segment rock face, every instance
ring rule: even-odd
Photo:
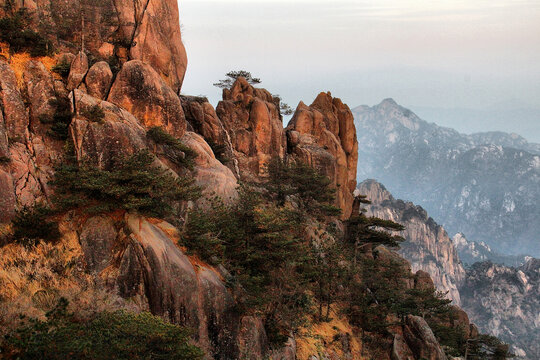
[[[409,202],[394,199],[383,185],[373,180],[367,180],[358,185],[358,193],[366,196],[372,203],[364,207],[367,211],[366,215],[394,221],[405,226],[405,230],[401,234],[406,240],[401,246],[399,253],[410,262],[414,271],[423,270],[430,275],[438,289],[442,291],[448,291],[448,297],[453,300],[455,304],[460,305],[460,296],[458,288],[464,279],[465,271],[461,263],[457,252],[443,227],[436,224],[434,220],[428,216],[425,210]]]
[[[132,114],[111,103],[94,98],[76,89],[71,95],[77,111],[70,126],[70,134],[74,144],[78,161],[87,161],[96,166],[103,168],[109,168],[113,163],[116,156],[123,155],[128,156],[147,147],[146,142],[146,131]],[[89,119],[85,111],[93,106],[99,106],[105,114],[104,119],[100,121]]]
[[[468,270],[466,279],[460,289],[463,309],[468,313],[472,321],[476,323],[481,331],[492,334],[513,345],[512,352],[516,354],[520,354],[527,359],[540,359],[540,345],[537,341],[540,337],[540,260],[531,258],[523,265],[516,268],[494,264],[490,262],[476,263]]]
[[[96,57],[106,61],[112,56],[116,56],[122,60],[139,60],[151,65],[175,92],[179,92],[183,81],[187,65],[187,56],[181,37],[178,4],[176,0],[112,0],[80,1],[52,0],[32,1],[9,1],[16,10],[24,6],[34,17],[34,29],[39,30],[40,22],[46,21],[49,30],[47,35],[58,50],[72,52],[81,49],[81,45]],[[0,0],[0,16],[4,15],[4,7],[9,0]],[[84,30],[81,17],[81,13],[85,13]]]
[[[461,232],[477,242],[484,242],[497,252],[512,255],[529,254],[533,256],[540,256],[540,245],[538,241],[540,209],[537,205],[540,201],[540,153],[534,150],[539,147],[508,134],[495,133],[466,135],[422,120],[412,112],[388,99],[373,107],[361,106],[353,110],[359,136],[361,165],[359,179],[373,178],[383,183],[396,197],[410,200],[421,205],[451,234]]]
[[[321,93],[309,107],[301,102],[298,106],[296,111],[287,128],[288,148],[290,153],[295,157],[319,169],[330,178],[337,189],[337,204],[343,211],[342,218],[348,218],[352,210],[353,197],[352,193],[356,187],[356,180],[358,156],[358,145],[353,117],[350,109],[337,98],[333,98],[330,93]]]
[[[223,99],[216,108],[216,112],[230,138],[235,158],[237,159],[241,176],[246,179],[255,180],[260,176],[264,176],[266,163],[273,157],[277,156],[283,159],[286,151],[286,139],[279,108],[279,100],[271,95],[267,90],[255,88],[248,83],[245,78],[239,77],[231,88],[223,90]]]
[[[417,359],[438,360],[446,360],[447,358],[444,352],[441,348],[432,331],[424,319],[418,316],[408,315],[406,318],[406,324],[404,327],[404,337],[407,343],[415,355]]]
[[[137,117],[140,122],[147,128],[154,126],[160,126],[176,137],[181,137],[185,133],[186,127],[186,123],[180,99],[173,90],[169,87],[155,70],[149,65],[137,60],[126,62],[118,74],[109,94],[108,101],[121,107]]]
[[[113,222],[111,218],[91,218],[81,225],[81,241],[88,266],[99,272],[99,276],[126,298],[137,299],[146,303],[152,313],[168,318],[172,322],[190,327],[196,330],[197,343],[205,349],[209,355],[217,359],[261,359],[267,346],[265,333],[261,321],[257,318],[237,316],[233,310],[234,301],[217,271],[200,263],[193,263],[174,243],[179,240],[176,228],[164,222],[126,214],[122,220]],[[84,245],[91,241],[100,243],[87,250]]]
[[[6,129],[8,137],[11,141],[22,142],[28,137],[28,128],[29,122],[28,113],[17,85],[17,79],[11,67],[4,61],[0,59],[0,101],[2,105],[3,123],[5,129]]]
[[[101,61],[93,65],[89,70],[86,76],[85,82],[88,94],[99,99],[104,99],[106,98],[111,87],[112,82],[113,78],[113,74],[108,63],[103,61]]]
[[[194,131],[202,136],[207,142],[212,144],[214,155],[219,158],[221,162],[228,166],[238,178],[240,177],[238,165],[233,149],[231,139],[223,124],[217,115],[215,110],[206,98],[189,96],[181,96],[181,100],[187,123]]]

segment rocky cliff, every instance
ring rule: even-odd
[[[211,266],[183,246],[181,230],[185,228],[193,211],[209,212],[217,196],[225,204],[237,201],[240,181],[261,185],[267,176],[266,165],[274,157],[289,163],[305,162],[326,175],[337,194],[335,203],[342,211],[342,219],[348,219],[352,211],[358,159],[358,143],[351,109],[329,93],[320,93],[310,106],[300,103],[287,129],[283,128],[279,99],[266,90],[253,87],[243,78],[238,78],[215,109],[204,97],[178,96],[187,63],[181,39],[177,1],[48,1],[1,1],[0,17],[14,16],[23,7],[30,20],[28,27],[47,39],[49,55],[38,57],[4,48],[0,62],[0,314],[1,333],[21,314],[42,318],[62,297],[71,301],[72,310],[85,315],[120,309],[148,311],[170,322],[192,329],[195,343],[204,350],[207,359],[342,359],[370,357],[373,350],[382,359],[407,359],[412,358],[447,359],[437,337],[423,318],[409,314],[387,332],[365,336],[346,316],[345,309],[335,306],[332,329],[326,322],[315,322],[302,333],[286,335],[288,342],[270,348],[270,334],[259,311],[240,311],[240,302],[235,296],[247,292],[231,281],[235,277],[222,265]],[[85,183],[94,193],[112,184],[99,183],[98,175],[103,172],[114,173],[121,161],[138,154],[149,154],[152,167],[176,180],[187,179],[197,185],[201,196],[191,201],[177,200],[165,205],[175,209],[164,221],[121,206],[90,212],[85,202],[78,207],[58,208],[51,216],[59,231],[57,242],[40,241],[26,246],[12,240],[15,216],[36,205],[52,206],[60,195],[53,182],[60,166],[89,170],[92,175],[71,184],[73,190]],[[364,255],[369,262],[392,263],[400,263],[400,284],[407,290],[431,290],[434,284],[425,272],[412,273],[406,261],[382,247]],[[465,314],[448,326],[465,328],[464,338],[476,335]],[[269,228],[282,220],[279,213],[261,213]],[[137,209],[138,196],[124,197],[121,192],[115,198],[116,203],[125,201]],[[330,218],[331,225],[336,237],[345,226],[337,218]],[[320,226],[304,237],[315,236],[322,225],[314,217],[306,220]],[[116,174],[115,182],[128,182],[131,174]],[[296,207],[293,198],[283,212]],[[147,184],[146,179],[136,179],[136,184]],[[297,303],[309,303],[302,296]]]
[[[523,265],[516,268],[494,264],[490,262],[476,263],[467,272],[466,279],[460,288],[462,299],[462,306],[481,330],[494,334],[515,346],[514,354],[530,359],[536,359],[540,357],[540,349],[538,341],[540,334],[540,259],[530,259]]]
[[[411,111],[400,106],[390,98],[373,107],[362,106],[354,109],[357,130],[359,135],[359,157],[365,161],[359,172],[359,179],[373,178],[385,184],[395,196],[419,204],[451,234],[461,232],[477,242],[484,242],[496,251],[505,254],[518,255],[523,254],[536,255],[540,254],[538,239],[538,225],[540,189],[540,157],[534,150],[536,146],[510,134],[490,133],[470,135],[461,134],[454,130],[423,121]]]
[[[399,223],[405,226],[402,236],[407,240],[401,246],[399,253],[410,262],[414,271],[422,270],[430,274],[436,287],[442,291],[448,291],[448,297],[453,300],[455,304],[460,305],[461,301],[459,288],[465,277],[465,272],[457,252],[451,240],[442,226],[438,225],[427,213],[424,209],[411,203],[395,199],[386,189],[383,185],[373,180],[367,180],[358,185],[358,192],[366,197],[372,203],[365,206],[367,216],[373,216]]]

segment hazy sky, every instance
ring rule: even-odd
[[[422,114],[422,108],[465,108],[478,109],[491,108],[507,110],[516,107],[540,108],[540,0],[377,0],[369,1],[327,0],[321,1],[291,0],[180,0],[180,15],[189,62],[188,71],[183,88],[183,93],[207,95],[215,105],[220,98],[220,90],[211,86],[229,70],[246,69],[263,80],[263,86],[275,94],[279,94],[294,108],[300,100],[310,103],[319,91],[330,91],[352,107],[363,104],[373,105],[388,97]],[[495,130],[515,131],[535,141],[540,141],[540,117],[502,120],[490,123],[489,119],[453,122],[452,116],[437,120],[431,111],[427,120],[453,126],[462,131]]]

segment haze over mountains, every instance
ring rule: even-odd
[[[540,212],[538,205],[540,198],[540,145],[530,143],[518,135],[499,132],[491,132],[468,135],[424,121],[411,111],[399,105],[392,99],[387,99],[374,107],[360,106],[353,110],[359,139],[359,157],[362,161],[358,176],[359,180],[373,178],[383,183],[396,197],[412,201],[422,206],[451,234],[463,232],[469,240],[486,243],[499,253],[516,255],[522,253],[539,256]]]

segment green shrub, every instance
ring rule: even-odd
[[[103,110],[98,104],[91,106],[82,110],[81,111],[81,115],[88,119],[90,121],[94,122],[103,123],[103,122],[105,118],[105,114]]]
[[[179,201],[192,200],[199,196],[199,188],[193,185],[193,180],[185,177],[175,177],[168,171],[153,164],[155,157],[147,151],[141,151],[127,158],[121,157],[116,160],[109,170],[102,169],[86,164],[62,164],[57,167],[52,184],[55,188],[56,194],[55,203],[59,209],[64,210],[82,208],[89,213],[100,213],[123,209],[129,211],[136,211],[143,214],[162,218],[176,213],[175,203]]]
[[[64,79],[68,77],[71,69],[71,64],[67,62],[59,62],[61,63],[57,63],[52,69],[52,71],[60,75]]]
[[[11,159],[9,157],[5,156],[0,156],[0,165],[5,164],[7,164],[11,162]]]
[[[47,320],[43,321],[31,319],[15,331],[8,335],[2,346],[4,354],[12,354],[11,358],[24,360],[29,359],[97,359],[168,359],[189,360],[202,359],[204,354],[200,349],[190,343],[189,332],[179,326],[168,323],[159,318],[148,313],[137,314],[124,311],[99,313],[93,319],[85,321],[78,320],[66,311],[67,303],[66,299],[61,299],[59,305],[47,314]]]
[[[51,124],[51,128],[47,132],[48,135],[56,139],[61,140],[67,140],[69,133],[68,129],[72,119],[71,104],[68,97],[58,97],[50,100],[49,103],[54,111],[53,115],[42,114],[39,118],[39,121],[44,124]]]
[[[31,56],[45,56],[52,53],[52,44],[36,32],[29,28],[30,22],[30,17],[26,9],[23,8],[9,16],[0,19],[0,40],[9,44],[11,53],[29,52]]]
[[[185,145],[178,139],[171,135],[159,126],[151,127],[147,132],[147,136],[155,143],[164,147],[166,151],[165,154],[170,160],[178,165],[182,165],[192,169],[194,159],[196,155],[194,151]]]
[[[58,241],[61,235],[57,223],[47,220],[51,214],[50,209],[41,204],[37,204],[32,207],[23,207],[21,210],[17,211],[13,222],[13,241],[26,246],[34,246],[38,241],[42,240],[48,242]]]

